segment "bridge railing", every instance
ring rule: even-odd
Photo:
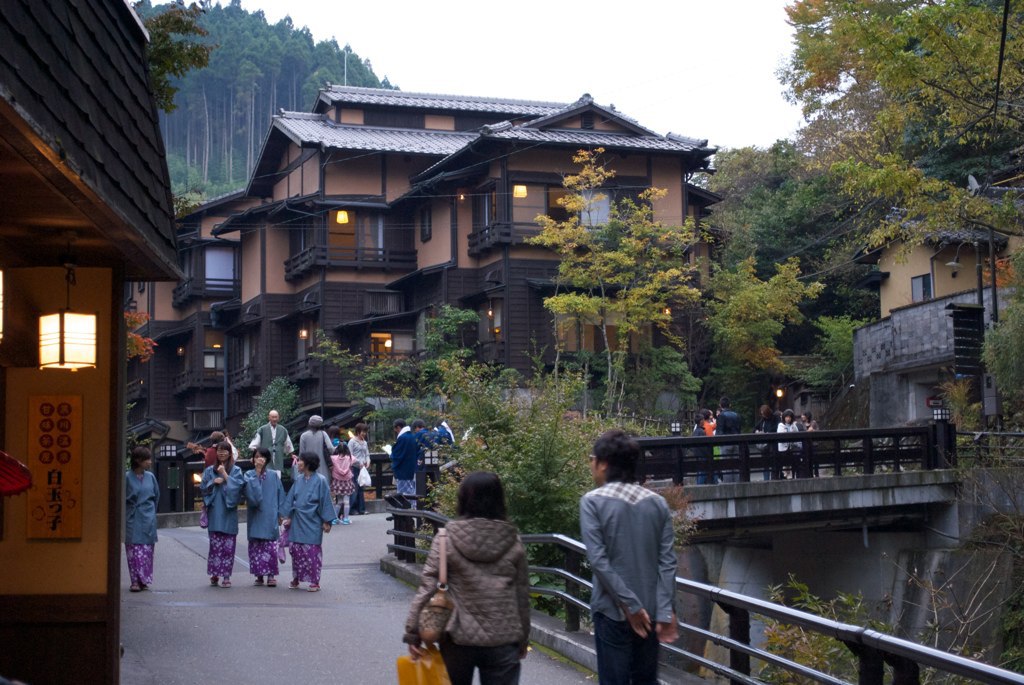
[[[706,437],[638,437],[642,452],[639,475],[646,479],[669,479],[680,485],[688,478],[696,478],[698,483],[712,482],[710,474],[728,482],[749,482],[753,479],[806,478],[920,469],[950,468],[956,464],[956,447],[951,426],[945,422],[936,422],[931,425],[882,429],[811,431],[795,433],[761,433]]]
[[[885,667],[890,666],[892,685],[919,685],[923,668],[933,669],[938,673],[993,685],[1024,685],[1024,675],[938,650],[861,626],[838,622],[772,602],[676,577],[676,591],[706,599],[722,609],[728,618],[727,634],[722,634],[681,621],[677,624],[682,633],[696,638],[698,644],[712,643],[729,650],[728,664],[717,662],[699,653],[673,645],[660,645],[664,655],[670,654],[729,679],[732,684],[763,685],[756,672],[752,672],[751,659],[783,670],[800,680],[805,679],[831,685],[847,685],[846,681],[751,644],[751,615],[836,639],[850,649],[858,661],[858,685],[883,685],[886,679]],[[549,580],[531,586],[530,594],[554,597],[562,601],[565,609],[565,629],[572,632],[579,631],[581,615],[590,609],[586,598],[594,585],[583,574],[586,547],[581,542],[560,534],[529,534],[520,536],[525,545],[552,545],[563,551],[564,565],[555,567],[529,566],[529,573]],[[387,549],[404,561],[415,562],[417,556],[426,556],[434,533],[449,520],[434,512],[388,508],[396,526],[387,533],[395,537]],[[423,526],[416,532],[414,519],[419,519]],[[431,527],[432,533],[421,532]]]

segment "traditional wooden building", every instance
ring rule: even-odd
[[[30,468],[33,486],[25,493],[0,499],[0,675],[30,683],[117,683],[119,679],[120,583],[123,532],[125,336],[122,306],[126,282],[178,278],[172,204],[163,145],[144,57],[148,34],[127,2],[5,0],[0,18],[0,231],[3,294],[0,366],[0,449]],[[51,313],[63,314],[65,346],[51,362],[48,357],[52,337],[42,328]],[[76,346],[71,343],[72,322],[91,322]]]
[[[338,372],[309,358],[317,329],[345,344],[351,350],[375,357],[414,354],[423,349],[424,322],[442,303],[477,310],[482,324],[470,344],[478,359],[529,371],[531,349],[554,348],[551,319],[542,302],[551,289],[557,262],[551,253],[523,242],[538,231],[537,214],[559,215],[563,176],[579,171],[572,159],[577,150],[603,148],[615,173],[596,212],[607,212],[609,202],[653,186],[669,191],[654,207],[656,219],[671,225],[702,216],[717,197],[691,183],[692,174],[707,171],[713,150],[705,140],[656,134],[611,107],[600,106],[588,95],[567,104],[333,86],[323,89],[311,113],[282,112],[274,118],[247,189],[242,194],[206,205],[188,218],[179,236],[196,235],[194,228],[216,216],[221,221],[196,244],[202,251],[237,249],[232,294],[208,291],[189,303],[159,294],[149,306],[155,315],[150,330],[171,343],[158,353],[149,376],[178,377],[186,366],[170,352],[180,350],[195,364],[200,346],[209,355],[211,338],[223,346],[224,423],[235,427],[251,408],[254,397],[271,378],[283,375],[299,385],[302,410],[331,417],[356,403]],[[146,411],[134,417],[141,427],[186,417],[197,436],[202,429],[186,403],[200,389],[196,377],[174,390],[177,400],[149,398]],[[578,347],[596,344],[592,329],[572,343]],[[697,261],[707,246],[696,242],[689,257]],[[204,406],[217,404],[212,393]],[[166,315],[168,302],[177,315]]]

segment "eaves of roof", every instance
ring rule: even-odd
[[[312,117],[308,116],[296,117],[290,114],[274,117],[274,127],[289,137],[295,144],[308,146],[312,144],[331,149],[362,150],[380,152],[392,152],[443,156],[450,154],[477,137],[476,133],[414,129],[400,129],[355,125],[337,124],[322,116]]]
[[[335,85],[320,91],[319,101],[326,104],[345,103],[356,105],[363,105],[501,114],[527,116],[544,116],[567,107],[565,103],[469,96],[421,93],[385,89],[339,86]]]
[[[529,122],[524,127],[539,129],[561,120],[575,116],[586,111],[598,111],[608,120],[613,121],[637,134],[649,136],[658,136],[655,132],[640,125],[636,120],[608,107],[597,104],[589,94],[584,94],[580,99],[559,111]]]

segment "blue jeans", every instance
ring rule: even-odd
[[[634,633],[627,620],[616,621],[597,611],[593,616],[599,681],[599,685],[657,685],[657,679],[659,643],[653,626],[646,639]]]

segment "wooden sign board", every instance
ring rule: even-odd
[[[27,462],[32,474],[33,485],[28,492],[28,539],[79,539],[82,534],[83,411],[81,395],[47,395],[29,397]]]

